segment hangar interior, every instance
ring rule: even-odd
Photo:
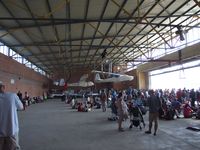
[[[134,80],[115,83],[94,83],[94,89],[100,89],[107,88],[111,89],[122,90],[131,87],[138,89],[149,89],[155,84],[151,83],[157,75],[194,68],[200,69],[200,1],[198,0],[0,0],[0,81],[4,82],[8,91],[16,92],[19,91],[23,93],[27,91],[31,97],[36,96],[46,95],[47,91],[55,88],[59,89],[63,87],[52,84],[63,80],[68,85],[79,80],[83,74],[88,74],[89,81],[94,81],[95,75],[92,71],[119,73],[134,76]],[[116,122],[108,122],[107,118],[110,114],[110,110],[103,113],[99,110],[92,111],[88,113],[76,113],[69,106],[57,99],[52,99],[43,103],[31,106],[25,111],[19,112],[20,128],[20,142],[23,150],[66,150],[93,149],[97,150],[101,149],[122,149],[131,150],[135,148],[139,150],[159,150],[166,149],[189,150],[187,149],[199,150],[199,133],[185,130],[186,127],[191,125],[199,127],[199,120],[191,119],[182,119],[168,122],[160,120],[158,136],[147,136],[135,128],[131,131],[127,129],[123,134],[116,132],[117,127]],[[161,86],[161,81],[177,83],[172,78],[166,79],[161,76],[157,88],[166,88]],[[192,66],[184,64],[194,62]],[[198,70],[191,74],[199,74]],[[129,126],[128,121],[123,126]],[[143,118],[147,121],[147,116]],[[198,80],[196,83],[200,85]]]
[[[42,1],[38,0],[34,1],[22,0],[16,1],[8,0],[0,2],[0,32],[1,52],[7,55],[11,58],[40,73],[51,79],[56,80],[63,78],[68,82],[73,82],[78,80],[83,73],[87,73],[91,76],[91,70],[102,70],[102,64],[111,63],[113,72],[134,73],[135,80],[131,85],[138,88],[149,88],[148,73],[149,71],[186,62],[193,60],[198,60],[200,54],[198,41],[200,37],[199,32],[199,0],[152,0],[148,1],[142,0],[85,0],[81,1],[75,0],[62,0],[56,1],[52,0]],[[116,88],[116,84],[110,85]],[[129,70],[136,70],[131,72]]]

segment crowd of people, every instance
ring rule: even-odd
[[[26,90],[23,97],[23,95],[20,90],[19,92],[18,90],[17,95],[19,98],[23,105],[23,110],[27,109],[26,108],[32,104],[44,102],[45,98],[46,99],[44,95],[42,96],[40,96],[30,97],[27,91]]]
[[[170,89],[162,90],[163,89],[155,90],[144,90],[134,89],[130,87],[129,88],[121,91],[119,91],[112,89],[109,90],[105,89],[100,90],[97,94],[91,94],[91,91],[83,94],[81,98],[83,101],[79,102],[75,102],[75,96],[67,96],[61,99],[63,102],[63,100],[70,104],[79,111],[86,112],[95,108],[101,108],[103,112],[107,112],[107,108],[111,108],[112,115],[107,119],[112,120],[117,120],[118,124],[118,131],[123,132],[124,130],[123,125],[123,121],[130,119],[130,123],[129,130],[134,126],[142,129],[142,124],[145,128],[145,123],[143,117],[146,113],[148,108],[149,113],[149,117],[148,130],[144,132],[151,135],[153,127],[153,135],[156,136],[158,128],[158,118],[162,119],[171,120],[182,117],[186,118],[195,117],[200,120],[200,89],[198,90],[191,89],[191,90],[182,89],[174,90],[176,89],[168,90]],[[39,97],[30,98],[26,91],[23,96],[19,90],[17,94],[6,92],[4,83],[0,82],[0,115],[2,116],[0,119],[1,124],[0,129],[0,149],[4,150],[13,149],[20,149],[18,141],[18,136],[19,128],[18,123],[17,110],[25,110],[26,107],[33,103],[38,103],[43,101],[43,99]]]
[[[149,107],[149,130],[145,133],[149,134],[150,132],[151,134],[152,122],[154,122],[154,135],[156,135],[158,125],[157,121],[158,117],[161,119],[171,120],[182,117],[183,118],[188,118],[195,117],[200,120],[200,111],[199,107],[200,99],[200,89],[195,91],[194,89],[188,90],[184,89],[180,89],[176,90],[175,89],[169,90],[170,89],[162,90],[163,89],[155,90],[142,90],[132,89],[130,88],[124,91],[124,101],[125,101],[127,105],[136,105],[141,109],[139,110],[144,111],[143,109],[147,107],[148,109]],[[112,112],[116,112],[114,109]],[[141,107],[141,106],[145,106],[146,107]]]
[[[109,89],[103,89],[99,91],[99,95],[95,97],[86,96],[84,104],[81,102],[77,103],[77,110],[85,112],[89,107],[90,109],[97,108],[101,108],[104,113],[108,107],[111,108],[112,115],[107,120],[118,121],[118,131],[124,131],[122,126],[122,122],[128,118],[130,118],[131,123],[129,128],[132,128],[133,125],[137,126],[142,127],[140,123],[141,123],[145,126],[143,115],[145,115],[148,108],[149,112],[149,128],[145,133],[149,134],[151,133],[153,122],[154,124],[154,130],[153,134],[156,135],[158,127],[158,119],[173,120],[177,118],[188,118],[193,117],[200,118],[200,111],[199,107],[200,99],[200,89],[198,90],[191,89],[191,90],[182,89],[174,90],[176,89],[168,90],[170,89],[161,90],[163,89],[153,90],[144,90],[134,89],[130,87],[124,90],[118,91],[113,89],[107,90]]]

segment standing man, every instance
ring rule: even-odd
[[[102,111],[105,112],[106,111],[106,107],[107,97],[106,91],[102,90],[101,93],[100,97],[101,101],[101,103]]]
[[[191,105],[194,109],[195,108],[196,94],[194,90],[195,89],[192,89],[189,94],[191,101]]]
[[[147,102],[149,107],[149,130],[145,132],[147,134],[151,134],[151,132],[153,121],[154,123],[154,136],[156,135],[158,127],[158,122],[159,110],[161,106],[161,104],[160,100],[158,96],[156,96],[155,92],[153,90],[149,90],[149,97]]]
[[[18,141],[18,134],[19,130],[18,119],[17,110],[23,110],[23,105],[20,100],[18,96],[15,93],[5,92],[5,85],[0,80],[0,150],[19,150],[20,148]]]

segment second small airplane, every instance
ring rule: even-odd
[[[132,76],[124,74],[113,73],[100,71],[94,70],[93,69],[92,73],[96,73],[94,82],[99,83],[113,82],[117,82],[130,81],[134,79],[134,76]],[[103,78],[100,77],[100,73],[101,74],[107,75],[107,77]]]
[[[87,87],[94,86],[94,83],[91,81],[86,81],[87,77],[88,79],[88,74],[83,74],[85,75],[82,75],[79,81],[80,82],[72,83],[68,83],[67,86],[70,87]]]

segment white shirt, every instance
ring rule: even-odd
[[[18,97],[15,93],[0,93],[0,137],[5,137],[12,136],[19,132],[19,126],[18,121],[17,110],[21,110],[23,109],[23,105]]]
[[[124,114],[128,114],[128,107],[125,101],[123,100],[121,101],[122,109],[122,110]]]

